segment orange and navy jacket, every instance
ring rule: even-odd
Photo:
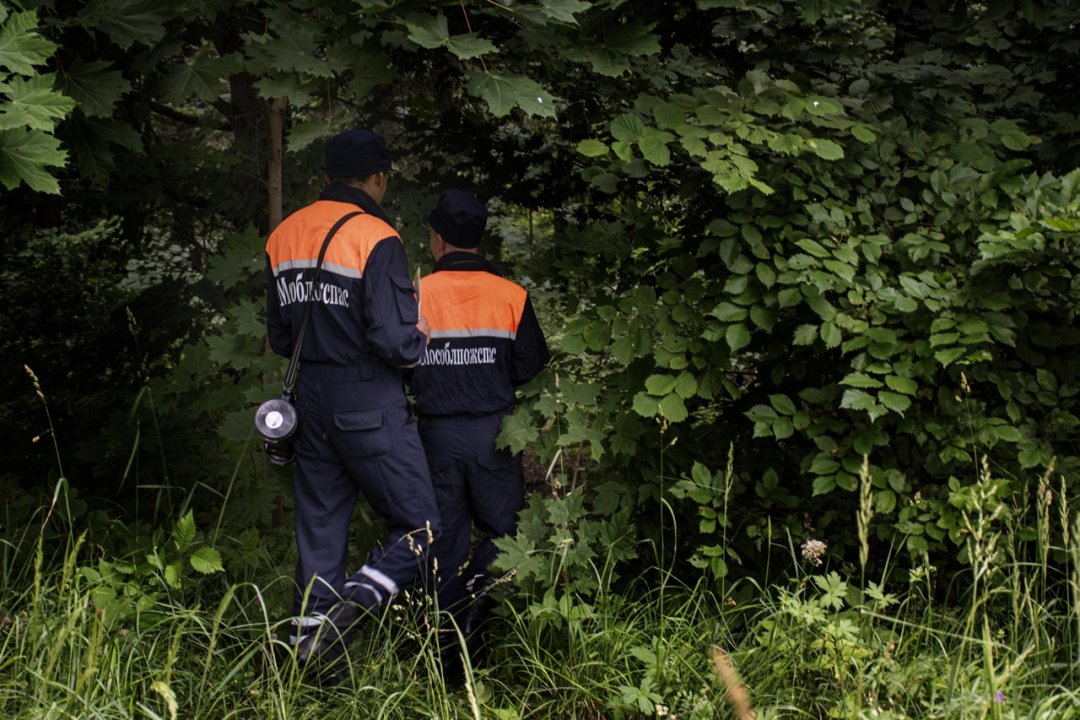
[[[420,360],[426,338],[416,327],[418,308],[401,239],[375,201],[362,190],[336,183],[326,187],[315,202],[291,214],[271,234],[266,245],[267,267],[267,326],[270,345],[275,352],[289,357],[308,302],[315,298],[300,354],[300,362],[352,365],[381,360],[397,368],[413,366]],[[346,221],[330,241],[316,288],[313,283],[318,256],[328,230],[344,216],[359,209],[364,212]]]
[[[488,262],[474,253],[453,252],[445,255],[436,263],[433,273],[421,279],[419,295],[422,313],[431,325],[430,341],[419,365],[412,370],[411,386],[417,410],[421,415],[477,415],[508,412],[515,404],[515,387],[535,377],[550,359],[548,349],[526,289],[498,275]]]

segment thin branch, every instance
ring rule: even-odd
[[[471,35],[473,32],[469,16],[464,4],[464,0],[459,0],[459,4],[461,8],[466,24],[468,30]],[[490,74],[482,55],[479,55],[478,58],[485,74]]]

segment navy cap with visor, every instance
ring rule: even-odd
[[[343,132],[328,139],[325,144],[325,174],[332,178],[357,178],[362,179],[376,173],[389,171],[391,167],[390,156],[385,139],[380,135],[365,129],[355,129]]]
[[[446,190],[440,196],[435,208],[424,216],[424,220],[449,244],[459,248],[471,249],[479,247],[487,219],[487,211],[483,203],[472,194],[463,190]]]

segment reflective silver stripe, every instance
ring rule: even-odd
[[[338,275],[358,279],[362,277],[362,273],[359,269],[327,262],[324,261],[323,265],[323,269]]]
[[[321,614],[317,614],[314,616],[292,617],[289,623],[293,626],[301,629],[304,629],[321,626],[326,621],[326,616]],[[308,636],[309,633],[302,633],[290,634],[288,637],[289,644],[294,646]]]
[[[458,329],[456,330],[432,330],[430,338],[435,339],[470,338],[483,337],[491,337],[514,340],[516,336],[515,331],[492,329]]]
[[[376,599],[376,604],[381,604],[383,601],[383,595],[372,585],[369,583],[350,582],[345,584],[345,589],[348,590],[354,588],[363,588],[369,591]]]
[[[278,276],[280,272],[295,269],[304,269],[315,268],[317,264],[317,259],[300,259],[283,261],[273,268],[273,276]],[[324,261],[322,266],[324,270],[346,277],[358,279],[362,277],[362,272],[358,269]]]
[[[397,585],[393,580],[383,573],[366,565],[364,565],[359,572],[368,578],[384,589],[392,596],[396,595],[400,591]]]

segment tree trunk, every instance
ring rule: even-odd
[[[286,97],[275,97],[267,105],[268,160],[267,165],[268,230],[272,231],[282,220],[282,188],[283,184],[282,175],[283,132],[284,118],[287,101]]]

